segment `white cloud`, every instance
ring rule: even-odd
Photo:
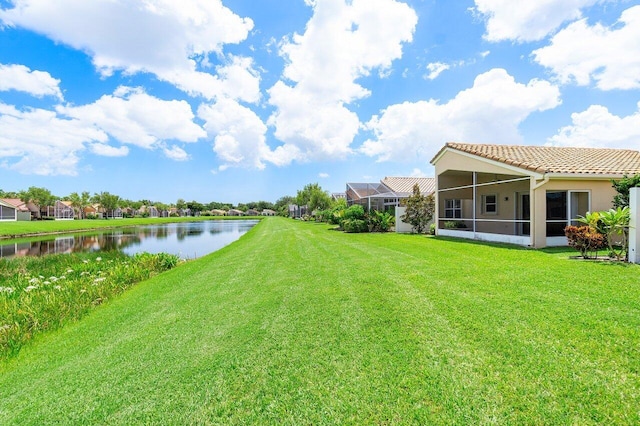
[[[235,77],[223,74],[222,79],[199,69],[208,65],[208,55],[212,53],[222,56],[222,45],[243,42],[254,25],[251,19],[239,17],[222,4],[221,0],[183,0],[179,2],[171,0],[134,1],[94,0],[90,1],[68,0],[15,0],[13,9],[0,9],[0,20],[6,25],[23,27],[45,35],[52,39],[88,53],[92,57],[95,67],[106,77],[118,69],[130,74],[140,72],[149,72],[191,94],[201,94],[209,98],[226,95],[239,98],[246,96],[244,87],[240,93],[232,93],[237,84]],[[233,67],[237,65],[233,57],[227,66]],[[249,69],[245,69],[250,75],[254,72]]]
[[[138,89],[121,87],[112,95],[104,95],[94,103],[82,106],[57,106],[55,111],[40,109],[19,110],[13,106],[0,103],[0,158],[18,158],[12,163],[6,161],[7,167],[26,174],[57,175],[76,175],[81,153],[87,150],[101,156],[115,157],[128,155],[130,149],[123,145],[116,147],[111,143],[127,144],[149,149],[161,149],[167,157],[180,161],[188,160],[188,154],[178,146],[167,147],[166,141],[194,142],[206,136],[206,131],[193,122],[194,116],[188,103],[184,101],[165,101],[151,96]]]
[[[503,0],[475,0],[474,12],[478,13],[486,22],[486,31],[485,38],[490,41],[495,42],[510,40],[522,42],[541,40],[560,27],[563,23],[581,18],[581,10],[597,3],[600,0],[545,0],[525,1]]]
[[[615,148],[623,148],[640,150],[640,103],[638,103],[638,109],[634,114],[624,117],[620,117],[613,114],[604,106],[598,105],[593,105],[583,112],[571,114],[572,124],[561,128],[556,135],[548,139],[551,145],[561,146],[582,147]]]
[[[522,139],[518,131],[518,125],[532,113],[553,108],[560,104],[560,93],[557,87],[545,81],[534,79],[526,84],[518,83],[503,69],[494,69],[476,77],[473,87],[457,94],[455,98],[443,104],[436,100],[421,101],[413,103],[409,102],[390,106],[383,111],[380,116],[375,116],[367,123],[367,127],[375,133],[375,138],[365,141],[360,150],[367,155],[377,157],[379,161],[391,160],[410,161],[420,160],[428,161],[446,141],[466,141],[478,143],[500,143],[519,144]]]
[[[85,149],[85,143],[96,142],[107,143],[108,137],[106,133],[79,120],[59,117],[55,112],[41,109],[32,109],[21,111],[12,106],[0,103],[0,157],[10,158],[5,163],[8,168],[24,174],[53,175],[77,175],[76,168],[79,158],[77,154]],[[17,158],[16,162],[10,162],[11,158]]]
[[[114,147],[110,145],[102,143],[95,143],[90,145],[91,151],[96,154],[101,156],[112,157],[120,157],[127,156],[129,152],[129,148],[126,146]]]
[[[551,69],[561,82],[566,83],[574,81],[579,85],[589,85],[593,79],[598,87],[603,90],[640,88],[640,18],[640,6],[635,6],[624,11],[617,23],[608,28],[599,23],[590,27],[585,19],[572,23],[553,37],[550,45],[533,51],[534,59],[542,65]]]
[[[411,174],[409,175],[412,177],[425,177],[428,175],[418,168],[414,168]]]
[[[104,95],[94,103],[82,106],[61,106],[57,108],[58,113],[77,119],[101,129],[121,142],[149,149],[157,147],[160,141],[169,140],[178,140],[182,142],[194,142],[206,136],[206,132],[199,126],[193,122],[194,115],[189,104],[185,101],[165,101],[149,95],[140,89],[120,87],[111,95]]]
[[[329,178],[331,176],[327,173],[321,172],[318,176],[323,179]]]
[[[269,90],[269,103],[277,108],[268,123],[275,127],[275,136],[285,144],[275,150],[276,161],[283,164],[293,160],[306,161],[313,159],[342,158],[351,152],[350,146],[360,127],[359,118],[345,105],[369,95],[369,91],[355,81],[376,69],[384,75],[394,60],[402,56],[402,43],[411,41],[417,20],[415,12],[407,5],[394,0],[318,0],[306,2],[314,8],[314,14],[308,23],[304,34],[296,34],[281,44],[280,53],[287,60],[282,79]]]
[[[5,65],[0,63],[0,91],[16,90],[28,93],[36,97],[53,96],[62,101],[63,97],[59,87],[60,80],[54,78],[47,72],[35,70],[31,70],[27,67],[23,65],[13,64]]]
[[[169,158],[175,161],[186,161],[190,159],[190,157],[187,152],[183,149],[177,146],[170,147],[163,147],[162,149],[167,158]]]
[[[201,105],[198,109],[198,117],[206,122],[204,127],[209,135],[214,139],[214,151],[224,163],[220,166],[220,170],[224,170],[230,167],[243,167],[264,169],[266,160],[270,160],[271,152],[265,140],[266,126],[258,116],[251,110],[230,99],[222,99],[211,105]]]
[[[432,80],[433,80],[438,77],[441,73],[451,68],[449,64],[438,62],[434,62],[436,63],[431,63],[427,65],[427,69],[430,73],[424,77],[427,79]]]

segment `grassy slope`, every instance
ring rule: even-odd
[[[342,424],[437,423],[582,424],[639,423],[640,287],[637,267],[566,260],[555,254],[406,235],[382,234],[347,235],[327,230],[327,226],[275,218],[266,220],[231,246],[163,274],[136,287],[79,322],[25,347],[17,358],[0,366],[0,423],[22,424],[67,423],[201,423]]]
[[[60,232],[67,232],[114,227],[133,226],[151,224],[206,220],[221,219],[227,220],[242,219],[259,219],[262,217],[230,217],[213,217],[202,216],[198,217],[181,217],[159,218],[141,218],[86,220],[59,220],[0,222],[0,238],[5,238],[22,237],[37,234]]]

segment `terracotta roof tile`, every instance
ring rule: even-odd
[[[640,152],[632,150],[620,149],[596,148],[552,147],[544,146],[524,146],[456,143],[448,142],[434,159],[446,148],[450,148],[539,173],[614,175],[634,175],[640,173]]]
[[[385,177],[382,181],[383,184],[396,193],[413,193],[413,187],[416,183],[418,184],[422,195],[427,195],[433,193],[435,190],[435,178],[399,177]]]

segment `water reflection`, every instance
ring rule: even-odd
[[[221,248],[236,240],[259,221],[253,220],[234,220],[232,221],[208,221],[150,225],[105,230],[89,234],[71,234],[59,236],[49,236],[37,241],[22,242],[0,241],[0,257],[38,256],[56,253],[90,252],[114,250],[119,250],[129,254],[144,252],[156,253],[163,252],[175,254],[183,258],[193,258],[205,255]]]

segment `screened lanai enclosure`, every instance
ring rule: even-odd
[[[348,207],[355,204],[362,205],[365,211],[369,211],[373,210],[382,211],[393,209],[401,205],[401,202],[412,195],[414,186],[418,185],[421,195],[427,195],[432,194],[435,189],[435,178],[415,177],[399,177],[389,176],[376,183],[346,183],[346,199]]]
[[[491,241],[506,242],[522,245],[532,245],[532,202],[534,191],[538,185],[535,179],[529,176],[475,172],[449,170],[438,177],[438,227],[441,235],[460,236],[465,237],[464,233],[472,233],[474,238]],[[544,195],[545,216],[544,220],[546,245],[566,245],[564,229],[568,224],[578,225],[577,219],[589,211],[591,203],[589,190],[561,190],[547,189],[536,196]]]
[[[387,210],[392,207],[398,207],[401,197],[382,183],[347,183],[346,194],[347,205],[349,206],[357,204],[362,206],[366,212],[373,210],[382,211]]]

